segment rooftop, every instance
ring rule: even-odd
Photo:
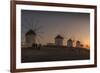
[[[32,35],[30,34],[36,35],[36,34],[33,30],[29,30],[25,35]]]
[[[62,39],[64,38],[60,35],[58,35],[54,38],[57,39],[59,38]]]

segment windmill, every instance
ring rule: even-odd
[[[24,37],[25,41],[24,39],[25,43],[25,46],[28,47],[36,47],[41,44],[40,40],[42,39],[41,33],[42,33],[44,32],[40,32],[40,30],[42,27],[42,25],[39,25],[39,21],[36,21],[36,23],[31,22],[33,23],[30,22],[29,24],[29,21],[27,22],[28,24],[25,25],[24,23],[22,26],[22,33],[24,33]]]
[[[70,32],[68,32],[67,35],[68,39],[67,40],[67,46],[69,44],[73,47],[75,47],[75,43],[76,39],[74,35]]]

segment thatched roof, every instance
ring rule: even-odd
[[[80,43],[80,41],[75,42],[78,43]]]
[[[36,35],[36,33],[32,30],[30,30],[24,35],[28,36],[26,35],[32,35],[30,34]]]
[[[60,35],[58,35],[54,38],[57,39],[62,39],[64,38]]]
[[[72,41],[71,37],[68,41],[72,42]]]

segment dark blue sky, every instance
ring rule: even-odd
[[[54,43],[54,40],[55,36],[59,34],[63,36],[64,38],[64,44],[65,46],[67,41],[70,37],[71,38],[75,40],[80,40],[84,45],[88,44],[89,45],[90,29],[90,17],[89,13],[83,13],[67,12],[61,12],[41,11],[25,10],[21,10],[21,22],[22,20],[21,24],[22,30],[21,28],[22,33],[22,37],[21,35],[22,40],[22,42],[25,37],[25,33],[30,29],[40,28],[36,31],[38,35],[37,36],[41,35],[39,36],[42,36],[40,38],[38,37],[39,42],[42,42],[44,44],[50,43]]]

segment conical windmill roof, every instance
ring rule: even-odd
[[[62,39],[64,38],[60,35],[58,35],[54,38],[57,39]]]
[[[30,30],[24,35],[28,36],[26,35],[32,35],[30,34],[36,35],[36,33],[32,30]]]
[[[68,41],[72,42],[72,41],[71,37]]]
[[[76,43],[80,43],[79,39]]]

